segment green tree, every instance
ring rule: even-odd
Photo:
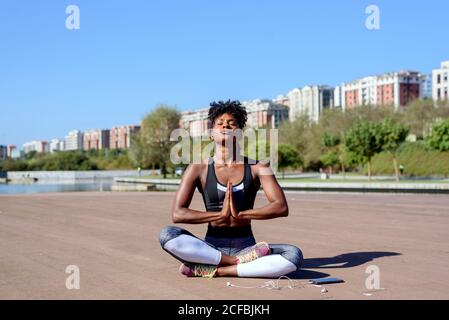
[[[397,161],[397,151],[400,145],[405,141],[407,136],[409,132],[409,128],[402,124],[394,121],[390,118],[386,118],[382,123],[382,150],[386,151],[391,153],[393,157],[393,164],[396,180],[399,181],[399,173]]]
[[[282,178],[284,179],[285,175],[285,171],[286,167],[297,168],[303,165],[303,162],[299,154],[295,149],[294,147],[288,144],[279,144],[278,151],[278,165],[282,172]]]
[[[337,135],[329,134],[328,132],[324,132],[324,133],[321,137],[321,145],[325,152],[320,156],[320,160],[324,167],[333,167],[338,164],[341,164],[342,169],[344,173],[344,169],[343,160],[342,162],[339,155],[340,151],[339,149],[340,141],[340,137]]]
[[[430,147],[436,150],[445,151],[449,151],[449,119],[440,122],[436,124],[432,127],[432,132],[430,136],[428,138],[428,143]]]
[[[344,143],[349,152],[353,152],[361,164],[368,163],[368,175],[370,181],[371,179],[371,160],[374,155],[381,152],[383,144],[382,135],[382,128],[381,124],[376,122],[362,121],[354,126],[354,127],[345,133],[344,138]]]
[[[138,140],[133,149],[133,158],[138,160],[145,164],[159,164],[164,178],[166,178],[168,170],[168,167],[171,167],[170,156],[170,149],[176,143],[170,140],[170,135],[173,130],[179,128],[180,114],[176,108],[165,105],[160,105],[143,118],[140,131],[136,139]]]

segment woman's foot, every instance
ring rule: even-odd
[[[255,260],[263,256],[270,254],[270,250],[269,246],[267,242],[259,242],[253,246],[243,250],[236,256],[238,265],[240,263],[247,263]]]
[[[215,276],[217,272],[217,267],[213,265],[199,264],[182,264],[179,269],[179,272],[184,275],[188,277],[198,277],[211,278]]]

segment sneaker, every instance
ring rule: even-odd
[[[210,278],[214,277],[217,271],[217,267],[213,265],[199,264],[182,264],[179,269],[179,272],[184,275],[188,277],[199,277]]]
[[[237,263],[247,263],[256,260],[256,259],[269,254],[270,253],[270,249],[268,243],[264,242],[259,242],[253,246],[243,250],[236,256],[237,260]]]

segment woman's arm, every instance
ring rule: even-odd
[[[233,203],[232,194],[230,199],[231,213],[235,219],[249,219],[262,220],[288,216],[289,210],[287,202],[283,191],[276,179],[274,174],[268,164],[260,162],[257,165],[256,174],[259,178],[265,194],[269,202],[270,203],[262,207],[238,212],[236,212],[236,205]]]
[[[195,164],[189,164],[189,165],[184,173],[178,190],[175,197],[172,207],[172,219],[174,223],[200,224],[227,218],[230,214],[229,201],[229,192],[227,192],[227,201],[224,201],[223,210],[220,212],[206,212],[189,209],[190,204],[194,194],[197,182],[199,183],[199,181],[201,170],[201,165]]]

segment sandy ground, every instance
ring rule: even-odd
[[[291,243],[301,247],[305,258],[304,269],[294,275],[297,286],[293,289],[287,288],[287,280],[280,280],[281,290],[247,289],[226,286],[226,282],[243,286],[263,285],[267,279],[216,278],[212,279],[186,278],[178,274],[179,263],[160,248],[157,235],[163,226],[171,224],[170,211],[173,192],[132,193],[86,193],[71,193],[18,195],[0,195],[0,299],[449,299],[449,197],[445,195],[415,195],[300,193],[286,193],[290,208],[290,217],[268,221],[253,221],[253,227],[256,239],[276,243]],[[345,283],[324,285],[328,293],[321,293],[322,288],[303,284],[309,279],[335,275],[344,279]],[[77,265],[80,271],[80,290],[67,290],[66,285],[66,268],[70,265]],[[378,267],[381,290],[368,290],[365,284],[369,275],[366,271]],[[206,225],[181,225],[202,238],[205,232]],[[202,209],[202,201],[197,193],[192,204],[194,208]],[[255,205],[264,205],[265,199],[261,193]]]

